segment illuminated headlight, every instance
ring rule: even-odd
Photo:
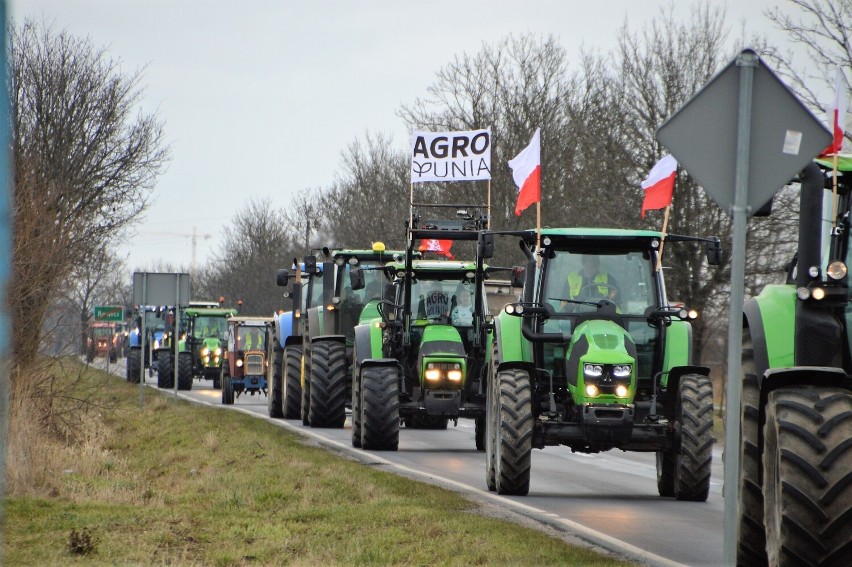
[[[504,307],[504,311],[508,314],[510,314],[510,315],[515,313],[515,305],[513,304],[508,304]]]
[[[599,377],[603,374],[603,369],[602,365],[598,364],[585,364],[584,369],[584,373],[589,376],[594,377]]]
[[[153,343],[153,347],[155,350],[160,348],[160,346],[159,341],[155,339]]]
[[[619,378],[629,377],[631,374],[631,365],[615,365],[613,368],[613,376]]]
[[[629,392],[627,387],[620,384],[616,386],[615,391],[615,395],[620,398],[624,398],[627,397]]]
[[[207,357],[209,353],[209,350],[206,346],[201,349],[200,353],[202,357]]]
[[[813,289],[811,294],[813,299],[816,300],[823,300],[826,294],[825,290],[822,288],[816,288],[814,289]]]
[[[214,356],[213,361],[216,364],[218,364],[220,360],[220,358],[217,354],[217,356]]]
[[[587,384],[585,388],[586,395],[590,397],[594,397],[598,395],[599,391],[596,385],[592,384]]]
[[[847,267],[842,261],[836,261],[831,263],[828,267],[827,271],[827,275],[831,278],[835,280],[840,280],[844,278],[847,274]]]
[[[448,380],[455,382],[460,382],[462,379],[462,373],[461,368],[459,364],[454,364],[452,369],[448,370],[447,375]]]
[[[243,361],[242,359],[238,359],[236,362],[236,366],[238,367],[242,367],[243,365]]]
[[[219,357],[222,353],[222,351],[220,347],[217,347],[214,352],[215,357]]]
[[[425,372],[425,378],[430,381],[437,381],[441,379],[442,373],[440,369],[433,363],[429,363]]]
[[[335,309],[335,305],[333,304],[329,304],[325,306],[328,311],[334,311]]]

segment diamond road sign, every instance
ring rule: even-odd
[[[748,216],[754,214],[831,142],[831,134],[778,78],[759,56],[754,70],[748,162]],[[730,213],[734,203],[735,185],[735,170],[738,147],[737,141],[740,76],[738,58],[732,62],[715,76],[689,101],[659,128],[656,137],[721,208]]]
[[[94,315],[95,321],[104,322],[120,322],[124,320],[123,308],[120,306],[96,306],[94,309]]]

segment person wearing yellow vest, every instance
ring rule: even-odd
[[[596,255],[585,254],[582,258],[582,268],[580,272],[573,272],[568,274],[568,290],[570,299],[589,300],[607,299],[614,302],[618,294],[618,287],[615,278],[604,272],[600,272],[600,258]]]

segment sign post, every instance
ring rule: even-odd
[[[748,218],[771,200],[776,192],[807,165],[831,140],[831,135],[824,127],[751,49],[745,49],[658,129],[656,137],[668,149],[715,202],[733,217],[733,229],[726,392],[724,489],[724,564],[736,565],[737,525],[739,514],[739,454],[742,336],[742,310],[744,299],[745,243]]]

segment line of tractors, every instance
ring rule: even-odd
[[[668,300],[659,260],[663,245],[702,247],[708,267],[722,263],[720,239],[637,230],[589,228],[546,228],[538,231],[491,231],[486,208],[476,205],[456,206],[456,218],[425,219],[430,206],[412,206],[404,250],[388,250],[378,241],[370,249],[317,249],[276,274],[290,308],[269,318],[248,318],[211,305],[184,308],[177,334],[167,308],[144,309],[150,336],[132,341],[127,364],[129,381],[137,381],[143,367],[157,368],[159,387],[173,387],[173,340],[178,336],[178,389],[190,389],[193,377],[211,378],[227,404],[243,393],[266,393],[269,417],[298,420],[313,428],[343,428],[349,415],[353,447],[374,451],[397,451],[401,429],[443,429],[463,418],[475,421],[475,449],[484,452],[484,480],[489,490],[506,495],[526,495],[530,489],[533,448],[562,445],[582,454],[618,450],[656,453],[658,495],[684,501],[706,501],[710,490],[714,413],[710,368],[693,364],[691,320],[698,314]],[[843,564],[852,546],[849,526],[852,497],[852,354],[847,263],[852,187],[852,159],[841,163],[834,218],[829,218],[825,187],[832,187],[826,163],[812,165],[801,175],[802,196],[799,247],[786,284],[770,285],[744,306],[743,388],[738,549],[740,564]],[[416,244],[429,239],[468,242],[469,260],[426,259]],[[497,242],[515,242],[527,260],[523,267],[490,266]],[[496,297],[500,310],[488,309]]]

